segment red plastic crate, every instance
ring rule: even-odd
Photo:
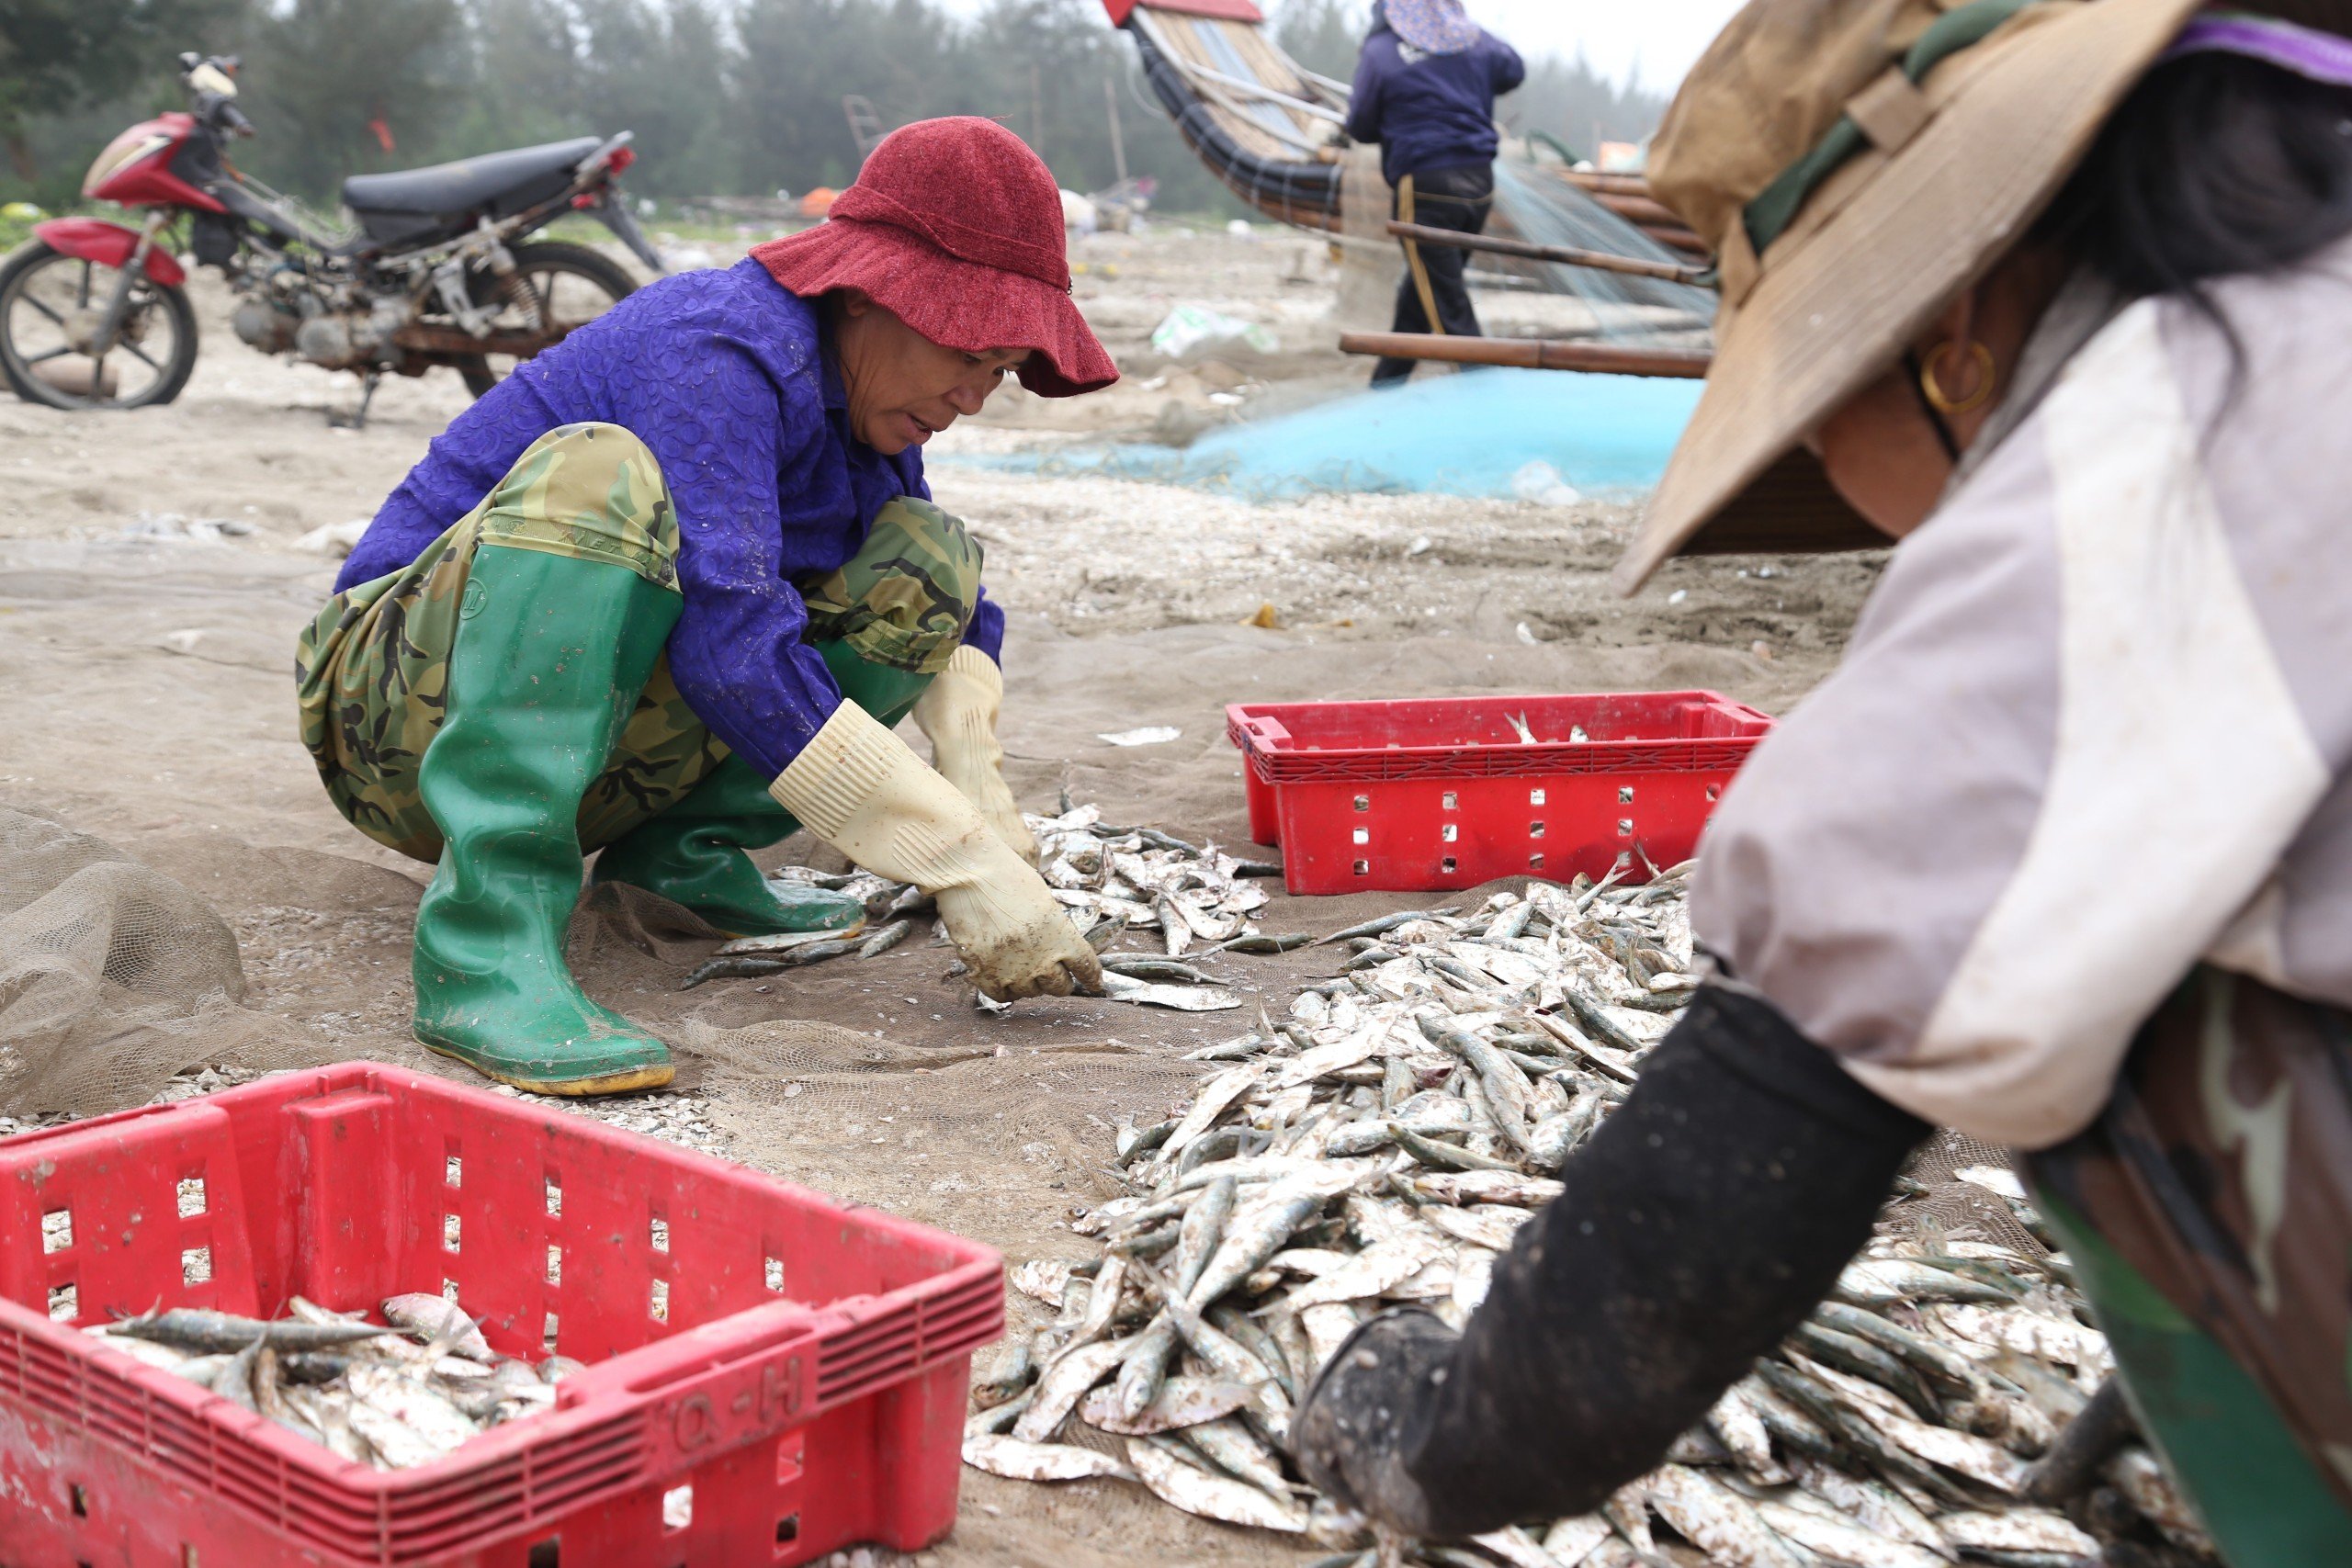
[[[1228,737],[1245,755],[1251,839],[1283,847],[1286,889],[1295,895],[1453,889],[1520,874],[1566,881],[1579,872],[1598,878],[1623,862],[1643,881],[1642,854],[1661,870],[1689,858],[1721,790],[1771,724],[1768,716],[1708,691],[1228,705]],[[1522,717],[1536,741],[1521,742],[1510,718]]]
[[[348,1064],[0,1142],[0,1565],[21,1568],[272,1568],[432,1563],[436,1568],[711,1568],[795,1564],[861,1540],[911,1551],[953,1525],[970,1350],[1001,1333],[1001,1261],[988,1248],[585,1119],[383,1066]],[[172,1304],[276,1318],[294,1293],[346,1311],[448,1281],[500,1351],[537,1359],[548,1342],[591,1366],[560,1383],[554,1411],[492,1430],[431,1465],[390,1473],[355,1465],[172,1374],[142,1365],[70,1325]],[[691,1486],[691,1522],[665,1528],[663,1496]],[[43,1214],[70,1213],[68,1244],[45,1251]],[[200,1213],[181,1213],[187,1180],[201,1181]]]

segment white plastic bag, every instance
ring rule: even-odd
[[[1155,353],[1179,360],[1205,348],[1220,349],[1241,345],[1264,355],[1277,352],[1280,344],[1271,333],[1258,324],[1198,304],[1177,305],[1152,333],[1150,342]]]

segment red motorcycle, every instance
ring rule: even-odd
[[[633,162],[629,131],[508,151],[432,167],[346,178],[341,195],[357,227],[339,234],[229,163],[224,143],[254,129],[236,105],[235,58],[181,56],[189,112],[168,112],[120,133],[98,156],[82,186],[85,196],[145,210],[137,229],[89,217],[48,220],[0,271],[0,373],[20,398],[62,408],[130,408],[170,402],[184,388],[196,362],[197,329],[180,255],[220,268],[238,298],[232,326],[254,348],[364,377],[361,418],[382,374],[419,375],[437,365],[456,367],[476,395],[635,288],[628,274],[594,248],[558,242],[518,243],[571,211],[597,217],[657,276],[665,269],[620,198],[616,177]]]

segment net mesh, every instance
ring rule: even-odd
[[[1610,253],[1626,258],[1685,265],[1690,259],[1670,250],[1627,220],[1603,207],[1592,196],[1536,167],[1504,157],[1495,164],[1496,192],[1492,232],[1550,246]],[[1551,291],[1580,299],[1593,310],[1599,336],[1610,339],[1638,337],[1661,332],[1702,330],[1713,317],[1716,300],[1712,291],[1690,285],[1554,263],[1481,254],[1481,267],[1538,282]]]
[[[2003,1198],[1973,1183],[1959,1179],[1956,1173],[1976,1166],[2008,1170],[2011,1157],[2007,1151],[1944,1128],[1916,1151],[1904,1173],[1926,1189],[1925,1194],[1894,1205],[1881,1228],[1922,1240],[1942,1237],[1985,1242],[2006,1247],[2033,1259],[2047,1257],[2051,1251],[2020,1223]]]
[[[1510,322],[1500,335],[1546,335],[1704,348],[1716,300],[1712,292],[1693,286],[1489,253],[1471,253],[1469,276],[1483,314]],[[1495,163],[1495,192],[1487,234],[1676,265],[1690,262],[1548,170],[1505,156]],[[1400,244],[1386,232],[1394,196],[1381,171],[1376,145],[1348,149],[1341,164],[1341,257],[1335,319],[1345,331],[1387,331],[1405,269]]]
[[[1344,331],[1387,331],[1392,326],[1397,290],[1406,270],[1400,247],[1385,231],[1394,197],[1380,166],[1380,149],[1375,145],[1356,145],[1342,154],[1340,221],[1343,229],[1335,318]]]
[[[247,988],[234,934],[209,905],[179,883],[133,860],[108,843],[28,809],[0,807],[0,1101],[20,1115],[91,1114],[143,1103],[185,1068],[207,1062],[261,1070],[322,1059],[273,1017],[243,1007]]]

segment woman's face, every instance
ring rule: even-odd
[[[1984,280],[1951,303],[1911,347],[1915,364],[1936,363],[1941,387],[1957,400],[1974,395],[1973,355],[1946,348],[1956,343],[1981,344],[1992,358],[1993,394],[1975,408],[1939,414],[1928,402],[1910,367],[1899,364],[1835,409],[1805,439],[1834,487],[1866,521],[1895,539],[1909,534],[1933,512],[1954,468],[1953,452],[1966,452],[2006,396],[2019,355],[2038,320],[2064,280],[2063,261],[2044,252],[2022,250],[2003,260]]]
[[[1807,438],[1806,444],[1818,457],[1835,490],[1871,525],[1895,539],[1908,534],[1931,513],[1952,470],[1952,462],[1932,426],[1933,416],[1909,381],[1909,370],[1900,365],[1837,408]]]
[[[834,338],[852,433],[865,445],[888,457],[922,445],[962,416],[978,412],[1006,373],[1027,360],[1030,350],[1013,348],[974,354],[933,343],[859,290],[843,290]]]

